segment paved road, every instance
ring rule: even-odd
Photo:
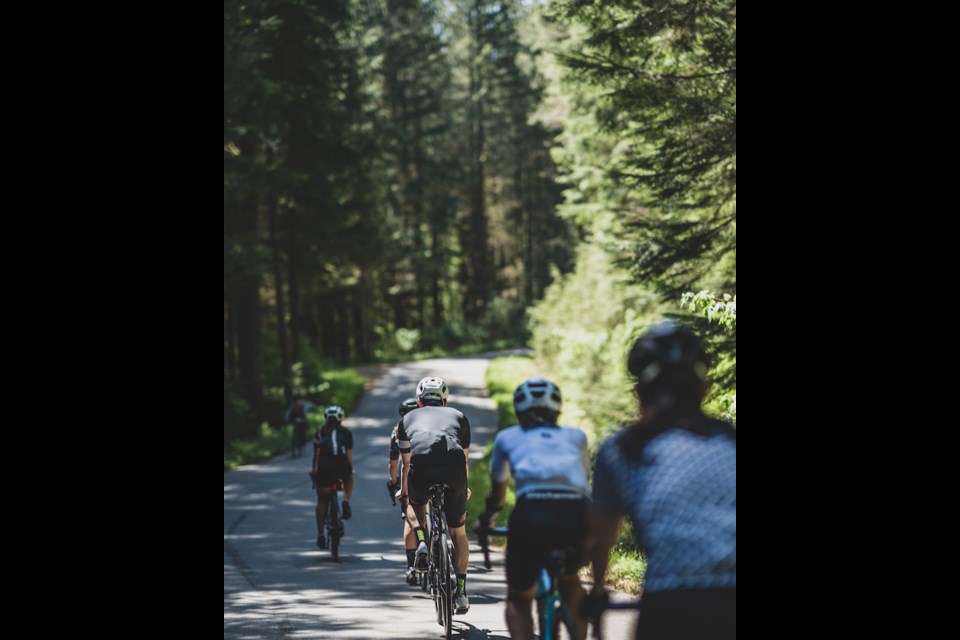
[[[308,479],[310,446],[303,458],[278,457],[266,463],[246,466],[224,474],[224,639],[362,638],[419,639],[442,637],[443,628],[436,624],[433,603],[419,588],[407,586],[402,577],[406,566],[399,509],[391,506],[385,490],[390,429],[397,419],[397,404],[414,392],[417,381],[427,375],[440,375],[451,385],[450,405],[463,410],[470,420],[474,442],[471,457],[482,455],[486,442],[492,438],[497,426],[495,405],[487,396],[483,379],[490,355],[422,361],[391,366],[380,375],[345,424],[354,432],[356,483],[352,500],[353,518],[347,522],[339,564],[333,563],[329,553],[315,548],[314,496]],[[484,570],[480,551],[473,541],[467,584],[472,607],[469,613],[454,618],[454,636],[469,640],[509,640],[503,614],[506,589],[502,554],[493,553],[493,570]],[[604,639],[625,640],[631,637],[631,614],[611,611],[604,621]]]

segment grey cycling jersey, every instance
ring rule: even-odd
[[[526,430],[519,426],[512,426],[502,430],[497,436],[493,448],[491,463],[491,476],[495,482],[507,482],[511,471],[515,480],[517,498],[535,491],[554,490],[572,490],[589,498],[590,491],[587,479],[590,465],[586,436],[583,432],[576,429],[556,426],[534,427]]]

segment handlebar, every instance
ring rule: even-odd
[[[484,556],[484,565],[486,569],[491,569],[491,562],[489,556],[489,551],[488,540],[489,536],[509,536],[509,528],[505,527],[491,527],[478,530],[477,534]]]
[[[396,501],[395,494],[399,487],[391,481],[387,481],[386,486],[391,502],[392,506],[396,506]]]

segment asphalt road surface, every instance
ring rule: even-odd
[[[462,410],[470,420],[472,431],[471,457],[481,456],[497,427],[496,410],[485,389],[484,376],[489,358],[500,354],[429,360],[390,366],[378,376],[354,413],[343,422],[354,434],[355,487],[351,502],[353,518],[345,522],[346,536],[341,542],[340,563],[334,563],[329,552],[316,548],[315,500],[308,475],[312,448],[308,443],[304,456],[293,460],[287,454],[264,463],[245,466],[224,474],[224,639],[294,639],[388,638],[392,640],[442,638],[443,628],[437,624],[432,599],[418,587],[407,586],[403,578],[406,565],[399,508],[391,506],[386,490],[389,438],[401,399],[414,395],[416,384],[425,375],[444,377],[450,387],[449,405]],[[504,618],[506,588],[503,554],[492,552],[493,568],[485,570],[479,548],[472,534],[467,589],[472,606],[468,614],[454,616],[453,637],[474,640],[506,640],[510,638]],[[614,611],[604,615],[604,638],[608,640],[632,639],[635,613]]]

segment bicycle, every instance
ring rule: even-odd
[[[448,487],[444,484],[434,484],[428,491],[429,498],[427,519],[428,555],[428,566],[427,573],[430,592],[434,601],[438,624],[444,628],[446,640],[450,640],[452,628],[452,617],[454,613],[454,594],[456,587],[456,572],[452,556],[453,546],[444,509],[444,492]]]
[[[570,638],[574,637],[572,617],[568,608],[559,594],[559,581],[566,559],[566,550],[559,548],[548,550],[548,557],[538,576],[535,599],[537,604],[538,626],[541,640],[560,640],[560,624],[562,620]],[[478,537],[484,556],[484,564],[487,569],[491,568],[488,540],[489,535],[509,537],[509,527],[491,527],[478,531]]]
[[[345,534],[343,522],[341,516],[340,497],[340,493],[343,489],[342,479],[330,485],[332,492],[328,501],[324,528],[326,532],[326,538],[328,542],[328,547],[331,553],[334,562],[339,562],[339,554],[340,540]],[[313,483],[313,489],[316,490],[316,485]]]

